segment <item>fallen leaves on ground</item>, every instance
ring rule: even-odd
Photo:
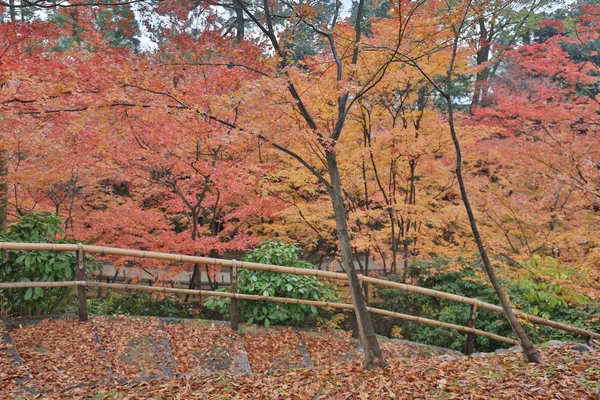
[[[162,354],[157,348],[157,344],[164,339],[164,333],[160,326],[160,321],[156,318],[133,318],[120,316],[118,317],[100,317],[94,318],[93,322],[112,368],[115,378],[119,381],[128,381],[145,377],[160,376],[163,372],[162,366],[167,363],[166,354]]]
[[[181,374],[203,374],[224,371],[232,372],[235,367],[235,357],[242,353],[238,334],[227,325],[202,321],[182,321],[178,322],[165,323],[165,328],[167,332],[171,349],[177,365],[177,372]]]
[[[32,377],[31,383],[40,393],[28,393],[20,388],[17,380],[27,376],[27,372],[15,367],[7,343],[0,344],[0,375],[0,399],[27,398],[59,399],[68,398],[125,399],[405,399],[598,399],[600,392],[600,349],[570,344],[551,346],[540,351],[548,366],[539,366],[526,363],[521,354],[512,349],[500,355],[448,358],[433,356],[411,357],[388,360],[387,368],[364,370],[359,359],[342,362],[344,353],[356,356],[356,343],[346,331],[302,332],[280,328],[266,330],[254,327],[244,327],[242,334],[254,374],[236,375],[226,372],[174,378],[137,379],[143,373],[152,374],[162,369],[159,364],[166,361],[154,351],[157,340],[168,336],[175,360],[180,364],[178,370],[191,374],[205,372],[205,366],[197,366],[198,358],[185,356],[190,353],[203,352],[200,357],[213,357],[204,348],[218,347],[235,340],[239,344],[237,334],[224,325],[189,321],[166,324],[164,333],[159,319],[114,318],[96,318],[93,323],[101,334],[106,355],[100,350],[90,323],[82,323],[72,320],[49,320],[33,325],[14,329],[10,332]],[[304,340],[316,368],[297,368],[305,362],[301,345]],[[126,377],[127,383],[105,379],[109,363],[110,359],[116,376]],[[401,347],[395,350],[399,355],[412,345],[400,342],[388,342]],[[139,368],[141,361],[148,362],[151,367]],[[149,337],[153,345],[142,347]],[[129,357],[134,357],[136,363],[129,364]],[[388,348],[387,341],[382,341],[382,347]]]
[[[26,368],[18,362],[15,356],[15,349],[13,345],[6,340],[8,333],[2,323],[0,323],[0,387],[8,393],[18,393],[21,389],[20,385],[22,381],[27,379],[29,374]]]
[[[379,341],[383,354],[386,359],[396,358],[423,357],[427,357],[443,355],[447,355],[454,356],[461,354],[452,350],[444,349],[396,339],[392,340],[385,338],[380,338]]]
[[[310,355],[313,365],[318,366],[323,366],[350,361],[356,359],[360,359],[361,355],[358,349],[359,343],[357,339],[353,338],[351,332],[339,330],[337,331],[328,331],[324,332],[314,331],[301,331],[302,338]]]
[[[306,355],[301,352],[302,343],[301,338],[295,330],[278,327],[266,328],[258,328],[251,326],[245,326],[242,330],[243,343],[248,353],[248,356],[253,372],[264,372],[269,370],[297,368],[304,365],[304,359]]]
[[[596,350],[582,353],[574,350],[572,344],[564,347],[543,350],[542,355],[549,366],[542,367],[526,363],[520,353],[513,351],[500,355],[491,355],[487,357],[462,357],[452,360],[436,358],[417,358],[390,360],[388,366],[382,369],[366,370],[356,361],[311,370],[303,369],[262,373],[244,376],[217,375],[195,379],[177,379],[111,388],[121,398],[236,399],[244,398],[259,399],[465,399],[483,400],[498,399],[596,399],[600,389],[600,352]],[[112,398],[108,391],[106,397],[98,394],[98,398]]]
[[[109,365],[102,354],[91,326],[88,322],[81,322],[70,319],[46,319],[34,325],[27,325],[9,332],[25,365],[32,376],[37,392],[57,392],[66,391],[67,396],[71,390],[78,391],[78,386],[84,385],[88,387],[95,386],[110,379],[108,371]]]

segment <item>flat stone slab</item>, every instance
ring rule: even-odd
[[[226,372],[233,374],[248,374],[252,373],[244,345],[239,334],[231,329],[226,323],[200,320],[164,320],[164,328],[168,337],[170,348],[177,365],[177,374],[186,376],[203,375],[208,375],[213,373]]]
[[[59,318],[57,319],[30,320],[13,328],[9,333],[23,362],[27,367],[32,377],[31,382],[36,391],[42,393],[59,388],[65,395],[70,396],[89,392],[94,387],[111,381],[110,366],[97,341],[90,322],[82,322],[69,318]],[[65,331],[69,333],[69,340],[64,340]]]
[[[105,352],[115,379],[119,383],[125,383],[134,380],[147,380],[171,376],[177,368],[171,354],[167,336],[163,328],[163,322],[157,318],[140,318],[119,316],[121,317],[97,317],[92,320],[102,346]]]
[[[242,325],[240,330],[250,363],[253,372],[263,372],[283,369],[312,368],[313,365],[301,335],[294,328],[274,327],[267,328],[248,325]]]
[[[340,330],[333,331],[329,330],[316,331],[312,330],[300,330],[299,332],[305,344],[311,359],[314,366],[327,366],[356,360],[362,357],[362,347],[360,343],[357,339],[353,338],[351,332]]]
[[[457,357],[464,356],[460,352],[449,349],[399,339],[389,338],[381,336],[378,336],[378,340],[383,353],[384,358],[388,359],[401,358],[418,358],[427,357],[446,356]]]
[[[31,376],[24,364],[8,331],[3,321],[0,321],[0,387],[4,393],[13,397],[23,396],[37,393],[32,384],[31,380]]]

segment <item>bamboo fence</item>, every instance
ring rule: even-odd
[[[470,305],[504,314],[502,307],[481,301],[476,299],[415,286],[374,278],[359,276],[360,281],[398,289],[410,292],[453,301]],[[538,324],[565,331],[579,335],[588,337],[592,339],[600,339],[600,334],[590,331],[547,319],[522,312],[518,310],[514,310],[515,314],[521,318]]]
[[[171,293],[183,295],[187,295],[214,296],[241,300],[258,301],[269,301],[278,303],[297,304],[351,310],[353,309],[352,304],[277,297],[212,291],[150,286],[141,285],[108,283],[89,281],[64,281],[62,282],[26,282],[0,283],[0,289],[36,287],[97,287],[128,290],[136,290],[163,293]],[[367,307],[368,311],[374,313],[394,317],[401,319],[455,330],[466,333],[472,333],[499,341],[511,344],[519,344],[516,340],[476,329],[419,317],[389,311],[371,307]]]
[[[212,296],[231,298],[237,309],[237,300],[268,301],[283,303],[299,304],[352,310],[353,306],[349,304],[244,294],[212,291],[96,282],[84,280],[83,254],[87,253],[153,259],[184,263],[216,265],[230,267],[234,273],[239,268],[302,275],[341,280],[347,280],[346,274],[333,272],[298,268],[204,257],[165,253],[76,244],[11,243],[7,242],[0,242],[0,250],[51,251],[72,251],[77,253],[78,264],[77,281],[59,282],[22,282],[0,283],[0,289],[38,287],[78,287],[79,309],[79,318],[87,321],[87,309],[85,309],[85,287],[96,287],[139,290],[155,292]],[[367,277],[359,275],[360,281],[471,305],[473,321],[467,327],[400,313],[369,307],[370,312],[406,320],[455,330],[466,333],[472,339],[474,334],[511,344],[518,344],[516,340],[489,333],[475,328],[473,309],[479,308],[504,313],[501,307],[475,299],[405,284]],[[581,335],[590,339],[600,339],[600,334],[565,324],[549,320],[515,310],[516,316],[535,323]],[[232,327],[238,324],[232,317]]]

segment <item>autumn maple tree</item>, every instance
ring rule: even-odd
[[[461,6],[456,14],[449,14],[445,21],[448,25],[447,30],[451,35],[451,45],[452,51],[450,60],[447,65],[447,72],[443,83],[437,83],[434,76],[423,69],[420,64],[419,60],[410,54],[402,53],[394,55],[398,60],[413,66],[426,78],[445,101],[447,108],[447,122],[454,147],[456,160],[455,171],[462,199],[468,218],[471,230],[486,273],[502,305],[504,311],[514,331],[523,347],[523,351],[529,361],[544,364],[518,320],[496,275],[483,241],[473,209],[470,202],[464,176],[462,171],[463,165],[461,146],[456,124],[452,84],[458,69],[459,46],[462,40],[464,29],[467,23],[472,2],[469,1]]]
[[[0,33],[0,230],[21,216],[47,210],[64,219],[67,235],[91,243],[211,256],[248,249],[262,240],[277,237],[301,242],[313,259],[334,256],[346,272],[364,346],[366,366],[385,363],[366,308],[368,289],[361,286],[354,262],[366,276],[377,258],[385,273],[401,274],[404,281],[410,264],[417,260],[460,256],[476,250],[531,361],[537,359],[494,275],[491,253],[515,267],[542,253],[567,262],[582,262],[592,273],[597,259],[598,166],[597,119],[598,13],[595,6],[581,7],[566,24],[546,20],[532,33],[548,2],[535,0],[527,10],[521,1],[463,2],[453,6],[437,1],[401,1],[375,9],[365,0],[356,3],[350,19],[343,19],[339,2],[209,1],[148,2],[2,2]],[[157,270],[181,271],[182,266],[155,264]],[[191,286],[199,286],[200,265],[196,265]],[[132,260],[120,259],[115,265],[132,265]]]
[[[490,98],[491,105],[476,112],[478,119],[494,127],[497,137],[494,141],[510,156],[531,161],[523,165],[509,165],[506,169],[523,190],[503,191],[502,199],[512,216],[513,226],[506,226],[506,230],[513,238],[514,253],[547,253],[567,261],[580,263],[590,277],[598,277],[592,265],[597,263],[598,252],[593,237],[597,231],[598,189],[598,136],[596,132],[598,104],[597,99],[597,84],[598,62],[596,51],[598,36],[598,6],[582,6],[573,8],[574,24],[570,28],[558,20],[541,21],[537,40],[507,54],[508,69],[493,84],[494,94]],[[545,195],[538,194],[542,187]]]

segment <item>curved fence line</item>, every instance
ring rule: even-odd
[[[135,290],[164,293],[184,294],[221,297],[241,300],[258,301],[269,301],[278,303],[299,304],[350,310],[354,309],[352,304],[277,297],[212,291],[149,286],[126,284],[106,283],[90,281],[63,281],[61,282],[24,282],[0,283],[0,289],[39,287],[45,288],[62,287],[97,287],[130,290]],[[368,311],[374,313],[393,317],[405,320],[456,330],[462,332],[475,334],[506,343],[513,344],[519,344],[516,340],[476,329],[425,318],[404,314],[389,311],[372,307],[367,307]]]
[[[420,287],[370,277],[366,277],[359,275],[359,279],[365,282],[398,289],[410,292],[453,301],[500,313],[504,314],[504,309],[500,306],[484,302],[480,300],[463,296],[448,293]],[[514,311],[517,316],[532,322],[576,334],[596,339],[600,339],[600,334],[566,324],[550,320],[533,315],[528,314],[515,309]]]
[[[73,251],[78,253],[78,281],[64,282],[26,282],[0,283],[0,288],[19,287],[57,287],[72,286],[83,287],[87,286],[100,287],[126,288],[149,291],[206,295],[247,300],[266,300],[276,302],[285,302],[346,309],[352,309],[352,305],[341,303],[317,302],[306,300],[259,296],[242,294],[185,289],[152,287],[138,285],[114,284],[95,282],[88,282],[83,279],[83,252],[104,255],[124,256],[186,263],[216,265],[230,267],[234,270],[241,268],[299,275],[315,276],[332,279],[347,280],[346,274],[334,272],[289,267],[232,260],[158,252],[154,252],[107,247],[76,244],[15,243],[9,242],[0,242],[0,250],[51,251]],[[471,298],[425,288],[359,275],[359,279],[364,282],[467,304],[472,305],[472,317],[474,320],[478,308],[504,313],[502,307]],[[518,343],[514,340],[476,329],[472,326],[466,327],[370,307],[371,312],[411,321],[453,329],[463,332],[489,337],[507,343]],[[517,316],[538,324],[584,336],[590,339],[600,339],[600,334],[590,331],[528,314],[515,310]],[[237,315],[237,301],[235,307]]]

